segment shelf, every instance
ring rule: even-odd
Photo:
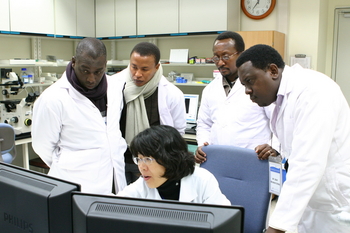
[[[213,63],[201,63],[197,64],[181,63],[165,63],[161,65],[163,66],[167,66],[184,67],[201,67],[205,66],[209,67],[213,67],[216,65]],[[128,66],[129,62],[129,60],[110,60],[108,61],[107,62],[107,66],[125,67]]]
[[[42,67],[40,66],[47,67],[66,67],[67,65],[70,61],[54,62],[46,62],[38,61],[40,62],[35,62],[35,64],[10,64],[10,60],[0,60],[0,67],[6,68],[23,67]]]
[[[24,84],[24,87],[30,87],[45,86],[49,86],[53,84],[54,83],[28,83]]]
[[[201,67],[205,66],[209,67],[213,67],[216,65],[213,63],[207,63],[193,64],[183,63],[185,64],[181,63],[177,64],[178,63],[171,63],[167,64],[162,64],[162,66],[173,66],[180,67],[178,66],[194,67]]]
[[[174,85],[179,86],[192,86],[205,87],[207,84],[194,81],[186,83],[180,83],[172,82]]]
[[[38,61],[40,62],[35,62],[35,64],[10,64],[10,60],[0,60],[0,67],[6,68],[21,67],[66,67],[69,63],[71,61],[53,62],[46,62]],[[215,63],[202,63],[198,64],[178,63],[165,63],[167,64],[162,64],[162,66],[167,67],[165,66],[176,67],[215,67]],[[129,63],[129,60],[108,60],[107,62],[107,66],[110,67],[127,67]]]

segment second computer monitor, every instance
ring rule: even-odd
[[[184,98],[186,109],[186,122],[189,123],[196,123],[198,110],[199,96],[200,95],[192,94],[184,94]]]

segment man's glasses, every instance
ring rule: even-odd
[[[232,56],[238,53],[239,52],[236,52],[230,55],[225,55],[221,57],[215,56],[212,57],[213,62],[217,63],[218,62],[221,60],[223,60],[225,62],[229,60]]]
[[[140,165],[138,164],[142,161],[144,164],[148,164],[147,165],[152,163],[155,159],[154,159],[150,157],[138,158],[140,157],[133,157],[133,160],[136,165]]]

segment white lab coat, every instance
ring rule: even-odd
[[[107,76],[108,85],[107,96],[108,101],[107,118],[107,125],[98,108],[87,98],[78,92],[69,82],[64,72],[59,80],[44,91],[34,104],[32,132],[32,145],[34,150],[50,168],[49,175],[80,184],[83,192],[97,193],[102,194],[110,194],[112,190],[113,169],[114,167],[115,186],[117,190],[122,190],[126,185],[124,170],[124,153],[126,149],[126,145],[125,141],[122,137],[119,127],[120,113],[123,106],[122,91],[124,83],[119,80]]]
[[[182,135],[185,133],[186,123],[186,111],[184,97],[183,92],[173,84],[168,81],[163,75],[158,86],[158,105],[161,125],[168,125],[173,127],[177,129]]]
[[[349,107],[338,85],[328,77],[315,71],[304,69],[298,65],[291,67],[286,66],[283,72],[282,80],[277,95],[285,95],[280,110],[277,116],[276,133],[281,143],[284,155],[289,159],[289,170],[275,209],[268,225],[278,229],[294,231],[300,221],[298,233],[313,232],[321,233],[325,232],[350,233],[350,114]]]
[[[226,197],[221,191],[218,183],[214,175],[207,170],[196,166],[193,174],[185,177],[181,179],[179,201],[184,202],[201,203],[212,204],[227,205],[231,205],[230,201]],[[149,188],[146,183],[142,177],[141,177],[133,183],[127,186],[124,190],[119,192],[117,196],[153,199],[158,200],[162,199],[159,194],[157,188]]]
[[[185,133],[186,123],[186,110],[185,105],[184,96],[181,90],[173,84],[168,81],[163,75],[159,81],[158,88],[158,108],[160,119],[161,125],[168,125],[173,127],[177,129],[182,135]],[[112,76],[117,79],[126,81],[130,77],[127,77],[128,73],[126,72],[128,68],[127,68],[122,71]]]
[[[273,105],[266,108],[259,107],[256,103],[254,103],[250,100],[249,96],[245,94],[245,89],[238,79],[227,97],[222,84],[222,77],[217,77],[209,84],[203,90],[196,128],[197,132],[196,137],[198,145],[203,145],[205,141],[213,145],[232,145],[247,148],[254,149],[256,146],[270,142],[272,133],[268,123],[273,110]]]

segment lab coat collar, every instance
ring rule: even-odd
[[[194,202],[195,200],[198,196],[197,190],[194,188],[192,187],[195,187],[194,180],[189,178],[192,176],[190,175],[181,179],[181,181],[180,196],[179,201],[188,202]]]
[[[280,83],[279,89],[277,94],[278,98],[282,98],[282,103],[278,103],[280,104],[280,108],[278,112],[277,121],[278,121],[284,110],[287,104],[288,95],[292,90],[293,85],[289,85],[289,83],[293,82],[293,77],[291,77],[291,67],[290,67],[286,65],[282,73],[282,77]]]
[[[60,82],[61,83],[61,87],[67,89],[67,90],[69,94],[72,98],[86,103],[86,104],[91,103],[89,104],[94,105],[90,100],[79,92],[70,84],[68,80],[65,71],[61,78],[56,82]]]

